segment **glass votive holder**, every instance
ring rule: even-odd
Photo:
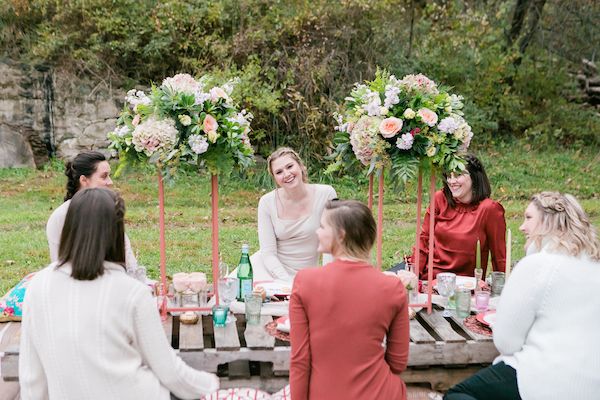
[[[455,290],[455,294],[456,314],[459,318],[465,318],[470,315],[471,297],[471,291],[468,287],[460,286]]]
[[[503,272],[495,271],[493,272],[492,273],[492,278],[491,293],[492,297],[501,295],[505,282],[505,273]]]
[[[256,325],[260,323],[260,319],[262,303],[262,296],[257,293],[253,293],[245,295],[245,307],[246,323],[249,325]]]
[[[489,304],[490,296],[490,292],[488,291],[484,291],[480,290],[475,292],[475,307],[478,312],[482,312],[487,311]]]
[[[212,312],[213,322],[215,327],[222,327],[226,326],[229,309],[229,307],[221,304],[220,305],[216,305],[212,307]]]

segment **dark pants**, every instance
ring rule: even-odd
[[[478,371],[478,373],[449,389],[443,400],[520,400],[521,398],[518,391],[516,375],[516,370],[502,362]]]

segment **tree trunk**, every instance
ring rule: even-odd
[[[517,0],[514,11],[512,19],[510,31],[508,32],[507,37],[506,49],[510,49],[515,41],[519,36],[522,30],[526,14],[530,4],[530,0]]]

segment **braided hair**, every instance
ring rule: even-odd
[[[65,175],[67,176],[66,193],[64,201],[70,200],[80,188],[80,177],[83,176],[90,177],[96,170],[99,162],[106,161],[106,157],[102,153],[95,151],[87,151],[78,154],[72,161],[68,161],[65,166]]]
[[[473,154],[468,154],[464,157],[465,161],[466,169],[470,176],[472,181],[472,198],[471,203],[476,204],[491,196],[491,186],[488,177],[481,161]],[[453,208],[456,206],[456,202],[453,197],[447,182],[447,175],[444,175],[443,186],[443,191],[449,205]]]

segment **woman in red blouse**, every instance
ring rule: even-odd
[[[299,270],[295,278],[290,303],[291,345],[290,385],[293,400],[316,399],[406,399],[406,386],[397,374],[405,370],[408,358],[409,340],[409,327],[406,292],[400,280],[383,274],[369,263],[370,254],[376,235],[376,226],[370,210],[361,202],[332,200],[326,204],[317,233],[319,240],[318,252],[333,254],[334,260],[321,268]]]
[[[434,255],[433,253],[434,277],[441,272],[450,272],[465,276],[473,276],[476,263],[476,242],[480,241],[482,267],[484,274],[488,263],[488,253],[492,254],[492,263],[494,271],[504,271],[506,251],[505,237],[506,225],[503,206],[490,199],[491,187],[483,165],[474,155],[466,155],[466,170],[462,173],[451,173],[444,176],[443,189],[435,193]],[[425,216],[420,237],[420,252],[419,269],[421,279],[426,279],[427,275],[429,236],[429,208]],[[414,255],[410,258],[414,263]]]

